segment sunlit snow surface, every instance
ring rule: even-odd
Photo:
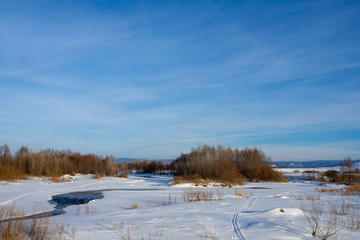
[[[344,187],[332,185],[320,186],[315,182],[307,182],[299,181],[287,183],[248,183],[243,186],[227,188],[209,186],[200,188],[214,192],[215,197],[221,196],[220,200],[205,202],[192,202],[184,203],[182,197],[185,189],[192,188],[192,184],[170,185],[170,176],[147,176],[131,175],[128,179],[112,178],[92,179],[92,175],[79,175],[70,182],[54,183],[39,178],[11,183],[0,182],[0,199],[1,205],[14,205],[24,208],[31,215],[34,211],[38,212],[51,211],[56,206],[49,201],[53,195],[72,192],[108,189],[103,192],[104,198],[91,201],[87,204],[65,207],[65,214],[51,217],[53,222],[65,225],[68,235],[71,236],[73,226],[76,230],[76,239],[149,239],[218,239],[259,239],[312,239],[305,219],[299,207],[299,196],[303,197],[310,194],[316,196],[320,195],[313,190],[320,187],[325,188]],[[351,232],[344,229],[341,234],[342,239],[359,239],[360,232]],[[321,198],[323,202],[329,199],[340,200],[341,196],[322,193]],[[248,197],[237,197],[234,191],[244,191]],[[351,200],[359,203],[359,196],[352,196]]]

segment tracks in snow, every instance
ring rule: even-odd
[[[234,214],[232,219],[232,223],[234,231],[238,239],[243,240],[245,240],[246,239],[244,235],[244,233],[241,229],[238,223],[239,216],[241,216],[243,212],[244,211],[250,208],[255,201],[257,199],[253,197],[249,197],[248,199],[247,197],[243,205],[240,209],[239,212]]]

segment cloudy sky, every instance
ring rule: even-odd
[[[19,1],[1,0],[0,8],[0,145],[8,144],[14,153],[22,144],[38,150],[50,147],[119,157],[164,158],[175,158],[182,152],[188,152],[198,144],[221,145],[232,147],[258,147],[275,160],[306,160],[360,158],[360,1],[333,0],[315,1],[67,1]]]

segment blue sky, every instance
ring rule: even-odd
[[[231,147],[258,147],[275,160],[306,160],[360,158],[360,1],[148,1],[12,1],[2,0],[0,7],[0,145],[7,143],[14,152],[23,144],[37,150],[50,147],[120,157],[163,158],[175,158],[182,152],[188,152],[198,144],[223,145]]]

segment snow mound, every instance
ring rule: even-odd
[[[290,197],[286,196],[275,196],[275,198],[282,199],[288,199]]]
[[[275,208],[265,212],[270,215],[275,215],[279,216],[280,215],[285,215],[283,214],[294,216],[303,215],[303,213],[300,209],[296,208]]]
[[[69,174],[64,174],[66,175],[62,175],[61,178],[62,181],[72,182],[76,180],[77,179],[79,174],[75,175],[74,176]]]
[[[180,183],[182,184],[177,184],[173,185],[173,187],[182,188],[187,188],[194,187],[193,183]]]

